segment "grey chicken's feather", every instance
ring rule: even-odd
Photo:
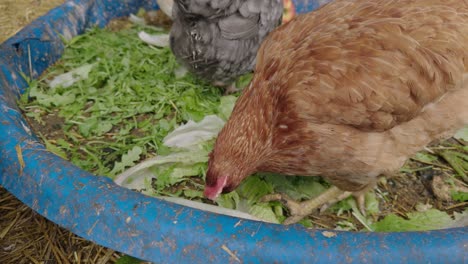
[[[221,35],[224,38],[234,40],[239,39],[243,39],[255,37],[259,30],[260,25],[259,24],[259,15],[246,18],[241,16],[242,15],[234,14],[220,20],[218,24],[220,29]]]
[[[170,35],[170,43],[172,51],[181,63],[198,76],[219,85],[227,85],[241,75],[251,71],[255,64],[256,53],[265,36],[281,23],[283,8],[283,0],[174,0],[172,15],[174,21]]]
[[[243,0],[174,0],[175,3],[180,9],[184,14],[197,15],[208,18],[212,18],[217,17],[229,15],[235,13],[239,8]]]

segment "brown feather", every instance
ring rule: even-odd
[[[372,184],[378,175],[391,173],[400,168],[406,159],[432,141],[452,134],[468,122],[468,1],[450,0],[355,0],[337,0],[314,12],[300,16],[280,27],[268,36],[259,50],[254,78],[238,100],[230,119],[219,135],[209,163],[206,186],[212,186],[221,175],[228,178],[224,191],[231,191],[247,176],[257,171],[268,171],[292,175],[321,175],[343,190],[358,191]]]

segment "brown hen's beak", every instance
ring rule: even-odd
[[[215,185],[210,186],[206,185],[204,192],[204,196],[211,200],[213,200],[215,199],[222,193],[223,189],[226,185],[227,181],[227,177],[225,176],[223,177],[221,177],[217,178]]]

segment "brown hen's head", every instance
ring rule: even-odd
[[[243,179],[257,171],[271,152],[271,132],[268,125],[272,111],[268,111],[271,107],[262,104],[271,104],[265,95],[261,96],[261,100],[254,100],[252,103],[252,98],[260,98],[255,89],[250,89],[256,85],[251,84],[239,98],[234,108],[230,118],[219,134],[213,150],[210,155],[206,177],[206,184],[204,194],[208,199],[214,199],[221,193],[226,193],[233,190],[241,183]]]
[[[210,168],[207,173],[206,178],[206,184],[204,192],[204,196],[212,200],[216,199],[221,193],[226,193],[231,191],[239,184],[240,180],[235,180],[235,184],[233,178],[232,173],[227,171],[224,173],[220,171],[216,171],[212,168]],[[234,178],[239,178],[238,176]]]
[[[223,154],[219,155],[215,154],[210,157],[206,179],[204,194],[204,196],[212,200],[216,199],[221,193],[227,193],[232,191],[237,188],[244,178],[245,178],[256,171],[254,161],[248,160],[241,160],[243,159],[225,157]]]
[[[250,174],[244,170],[246,169],[236,168],[235,160],[228,157],[223,158],[224,154],[218,155],[215,149],[210,155],[210,159],[208,165],[208,170],[206,176],[206,184],[204,194],[204,196],[212,200],[218,197],[219,194],[231,192],[233,190],[238,186],[243,179]],[[238,164],[241,166],[244,164]]]
[[[242,137],[238,137],[236,131],[242,131],[242,129],[233,131],[222,129],[226,132],[220,134],[214,149],[210,155],[206,177],[206,184],[204,194],[204,196],[212,200],[222,193],[227,193],[233,191],[242,181],[245,178],[257,170],[257,165],[261,159],[261,149],[257,148],[251,149],[249,141],[250,139]],[[254,151],[260,154],[256,156],[251,155]],[[244,143],[236,143],[232,144],[233,141],[238,142],[240,141],[244,141]]]

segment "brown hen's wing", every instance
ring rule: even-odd
[[[268,79],[274,73],[283,72],[283,76],[287,76],[271,87],[279,93],[277,97],[286,102],[293,102],[292,108],[304,118],[312,122],[349,125],[365,131],[382,131],[387,130],[418,115],[425,106],[437,100],[451,89],[459,89],[463,81],[463,75],[468,70],[468,6],[467,1],[422,0],[418,1],[390,1],[386,0],[370,1],[341,1],[333,5],[334,10],[325,10],[331,6],[326,6],[315,15],[300,16],[295,23],[287,24],[269,36],[269,39],[259,53],[257,72],[263,72],[263,78]],[[280,57],[285,54],[292,55],[288,60]],[[296,32],[289,38],[285,38],[289,32]]]

